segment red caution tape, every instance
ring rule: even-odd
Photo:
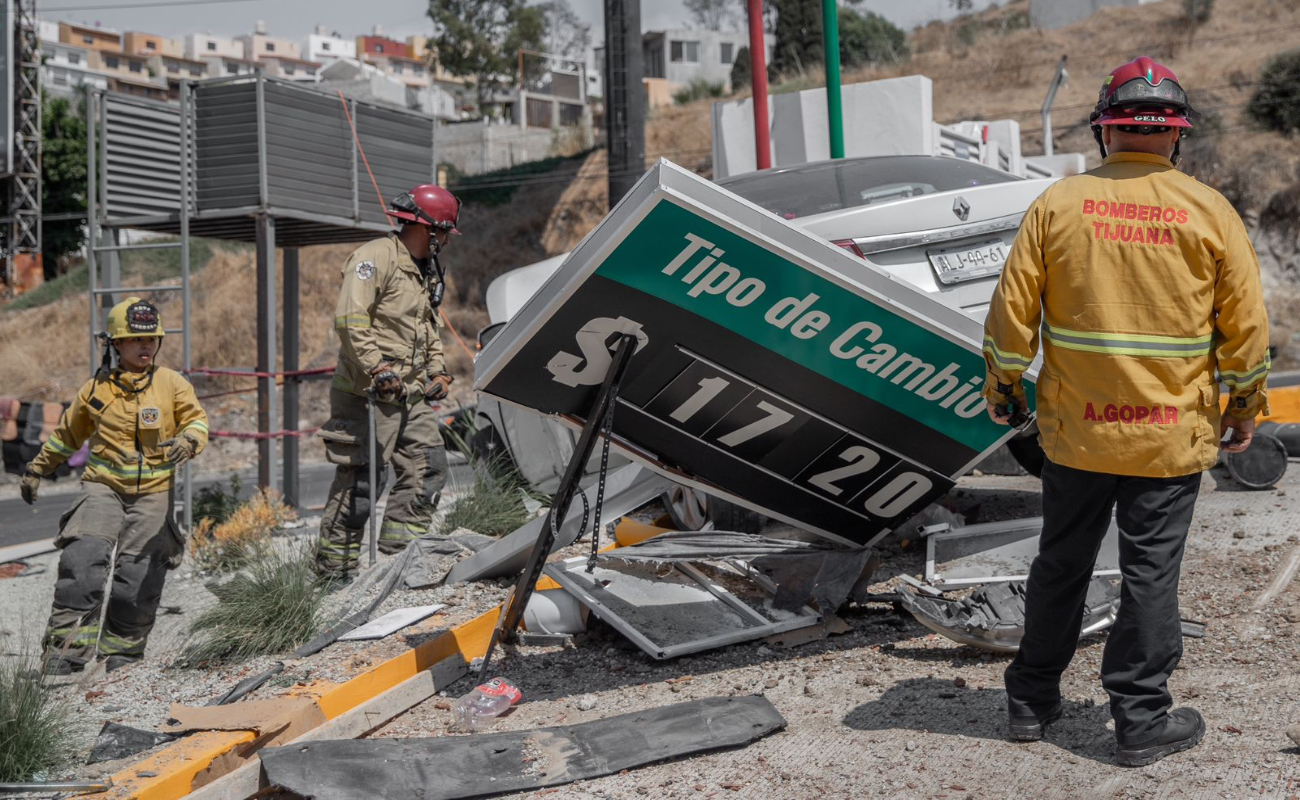
[[[257,440],[274,439],[290,437],[298,438],[304,436],[308,436],[319,430],[319,426],[301,431],[282,430],[274,432],[241,432],[218,430],[209,431],[209,436],[215,438],[227,438]]]

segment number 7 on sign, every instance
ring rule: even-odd
[[[729,447],[734,447],[758,437],[794,419],[794,415],[785,410],[765,401],[759,401],[756,407],[768,415],[719,438],[718,442]],[[714,377],[700,380],[698,390],[675,410],[670,413],[669,417],[679,423],[685,423],[727,388],[732,383],[724,378]]]

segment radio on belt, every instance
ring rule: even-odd
[[[981,324],[881,269],[662,159],[579,246],[477,358],[475,389],[580,425],[609,366],[616,333],[631,333],[638,339],[619,398],[614,427],[616,445],[652,468],[704,491],[837,540],[868,544],[950,489],[961,475],[1014,433],[989,421],[980,392],[985,377]],[[1026,395],[1033,408],[1035,371],[1025,376]]]

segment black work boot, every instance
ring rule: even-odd
[[[84,665],[75,661],[66,658],[55,656],[51,656],[45,660],[42,667],[42,671],[45,675],[56,676],[69,675],[75,672],[80,672]]]
[[[106,673],[111,673],[121,668],[132,665],[142,659],[124,655],[110,655],[105,660],[105,667]]]
[[[1190,749],[1200,742],[1205,732],[1205,723],[1199,712],[1191,708],[1181,708],[1170,712],[1167,716],[1164,727],[1158,735],[1144,741],[1128,744],[1120,743],[1117,750],[1117,760],[1120,765],[1134,767],[1149,765],[1167,756]]]
[[[1019,715],[1009,712],[1009,738],[1014,741],[1038,741],[1042,739],[1047,726],[1056,721],[1063,715],[1063,705],[1059,700],[1055,706],[1043,713],[1026,715]]]

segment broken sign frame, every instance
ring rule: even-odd
[[[748,627],[671,645],[661,645],[650,638],[594,596],[589,589],[594,580],[585,573],[587,561],[586,557],[576,557],[548,565],[543,572],[574,595],[598,617],[622,633],[649,655],[659,660],[665,660],[701,651],[765,637],[819,624],[824,616],[806,605],[799,614],[788,620],[769,620],[690,563],[674,563],[673,567],[752,625]],[[770,593],[770,582],[756,581],[759,586]]]
[[[929,534],[926,539],[925,581],[934,587],[959,587],[1002,582],[1027,580],[1028,573],[1005,575],[970,575],[946,576],[939,571],[938,565],[951,563],[959,558],[974,558],[970,555],[945,559],[940,551],[943,544],[952,541],[1009,534],[1019,531],[1029,531],[1034,532],[1025,539],[1040,537],[1044,521],[1042,516],[1015,520],[984,523],[954,528],[944,532]],[[1118,565],[1118,529],[1116,519],[1112,517],[1110,527],[1105,536],[1097,560],[1109,567],[1108,555],[1112,546],[1114,550],[1114,568],[1094,569],[1092,577],[1120,576]]]

